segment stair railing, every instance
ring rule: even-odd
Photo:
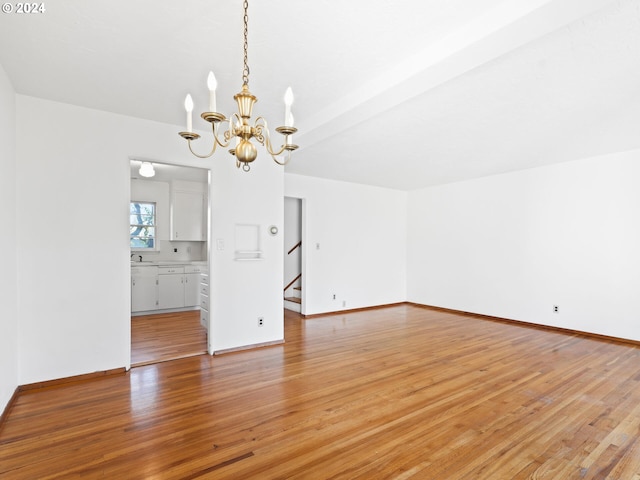
[[[286,293],[287,290],[292,286],[302,277],[302,273],[300,273],[285,287],[283,291]],[[297,244],[292,247],[287,253],[287,255],[289,255],[302,245],[302,241],[300,240]]]
[[[302,241],[300,241],[290,249],[287,254],[289,255],[290,254],[294,251],[299,247],[301,247],[302,243]]]
[[[285,292],[299,279],[301,278],[302,274],[301,272],[300,274],[293,279],[284,289]]]

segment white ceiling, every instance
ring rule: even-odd
[[[250,89],[259,99],[253,114],[266,116],[272,128],[283,123],[282,95],[289,84],[297,95],[293,109],[299,131],[294,141],[301,146],[286,169],[290,172],[407,190],[640,147],[640,0],[318,0],[311,2],[288,0],[252,1],[249,8],[249,41]],[[218,107],[223,113],[234,110],[232,97],[241,87],[242,53],[242,0],[191,0],[184,2],[161,0],[62,0],[45,3],[45,14],[0,14],[0,61],[18,93],[174,124],[177,131],[184,127],[183,97],[190,91],[196,103],[196,113],[205,109],[207,100],[206,75],[212,69],[218,78]],[[259,148],[259,160],[268,158]]]

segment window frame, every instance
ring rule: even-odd
[[[131,252],[155,252],[159,251],[158,238],[158,219],[157,202],[145,200],[131,200],[129,203],[129,218],[131,221],[131,208],[133,204],[149,205],[153,205],[153,225],[141,225],[144,226],[152,226],[154,230],[153,241],[153,247],[135,247],[131,245],[132,236],[131,235],[131,227],[140,226],[141,224],[130,224],[129,237],[129,244]]]

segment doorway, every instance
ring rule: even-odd
[[[304,301],[305,293],[303,289],[304,281],[303,270],[305,246],[303,243],[303,202],[301,198],[285,197],[284,202],[284,305],[285,309],[300,313],[304,313]]]
[[[131,366],[137,366],[203,354],[208,351],[208,264],[209,248],[208,241],[210,172],[206,169],[167,164],[132,158],[130,162],[131,173],[129,226],[131,255]]]

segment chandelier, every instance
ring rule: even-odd
[[[191,141],[200,138],[199,134],[193,132],[192,121],[193,101],[189,93],[185,98],[185,107],[187,114],[187,131],[179,132],[180,136],[186,139],[191,153],[200,158],[207,158],[213,155],[217,147],[226,148],[235,143],[229,152],[236,157],[236,166],[246,172],[250,171],[250,164],[257,158],[257,148],[251,142],[252,138],[265,147],[275,162],[281,165],[286,165],[291,157],[291,153],[299,147],[292,143],[293,135],[298,130],[293,126],[294,120],[290,110],[293,102],[293,94],[289,86],[284,96],[285,108],[284,126],[280,126],[274,129],[284,137],[284,142],[278,149],[274,149],[271,140],[267,122],[263,117],[258,117],[251,126],[252,109],[258,98],[249,91],[248,40],[248,0],[243,3],[244,13],[244,64],[242,74],[243,85],[241,91],[233,96],[239,110],[228,118],[216,111],[216,90],[217,84],[214,74],[210,71],[207,83],[209,91],[209,111],[202,113],[201,117],[212,125],[213,139],[213,147],[208,154],[202,155],[193,151]]]

